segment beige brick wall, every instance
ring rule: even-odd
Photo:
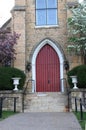
[[[9,110],[14,111],[14,98],[12,97],[18,97],[16,100],[16,111],[18,112],[22,112],[22,91],[17,91],[19,92],[14,91],[16,92],[12,91],[0,91],[0,97],[5,97],[3,101],[3,110]]]
[[[66,0],[68,1],[62,0],[58,0],[58,26],[52,27],[40,27],[35,26],[35,0],[26,0],[28,1],[22,0],[15,0],[15,4],[16,6],[20,6],[20,9],[16,10],[15,9],[12,13],[13,22],[12,26],[14,31],[15,30],[17,33],[21,34],[20,39],[18,41],[18,45],[15,47],[17,52],[17,56],[15,62],[14,61],[14,66],[23,70],[24,72],[25,70],[25,65],[27,61],[29,61],[31,53],[32,53],[33,48],[37,45],[44,39],[48,38],[54,41],[61,46],[67,58],[68,59],[71,66],[70,68],[71,68],[81,63],[80,57],[76,57],[76,59],[74,55],[71,55],[71,56],[67,53],[66,49],[67,51],[66,45],[67,47],[67,20],[69,13],[67,11],[66,6],[66,2],[73,2],[78,0]],[[26,5],[25,10],[21,8]],[[31,74],[27,75],[30,77],[31,77]]]
[[[12,27],[13,31],[14,31],[19,34],[20,34],[20,39],[19,37],[18,43],[15,47],[17,53],[16,58],[16,60],[14,62],[14,66],[24,71],[25,71],[25,40],[26,42],[25,37],[25,10],[21,10],[21,12],[19,9],[17,10],[14,9],[14,11],[12,11]],[[21,6],[20,9],[23,9],[21,7],[23,6]]]
[[[26,23],[27,32],[26,36],[27,46],[26,44],[27,48],[27,58],[26,58],[28,61],[28,56],[31,52],[34,45],[36,45],[42,40],[46,38],[50,38],[50,39],[55,41],[61,45],[63,47],[65,46],[66,42],[67,31],[66,28],[66,19],[65,21],[66,15],[65,0],[62,1],[62,2],[59,0],[58,5],[58,18],[59,22],[58,27],[46,27],[40,28],[35,26],[35,0],[27,0],[26,18],[26,21],[27,25]]]
[[[26,4],[26,0],[15,0],[15,5],[20,6],[25,6]]]
[[[67,2],[78,2],[78,0],[67,0]]]

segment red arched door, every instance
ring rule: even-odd
[[[37,56],[36,63],[36,91],[39,92],[55,92],[60,91],[60,67],[59,58],[56,52],[55,51],[50,45],[46,44],[39,52]]]

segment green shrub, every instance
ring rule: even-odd
[[[24,89],[23,88],[25,81],[26,77],[23,71],[20,70],[16,68],[10,67],[0,67],[0,90],[13,90],[14,87],[12,78],[15,77],[20,77],[21,78],[19,82],[18,88],[20,89]]]
[[[67,73],[68,77],[68,82],[71,88],[73,87],[72,81],[73,80],[69,77],[72,76],[76,75],[77,77],[78,84],[77,82],[78,89],[79,88],[86,88],[86,65],[81,65],[76,67],[75,67]]]

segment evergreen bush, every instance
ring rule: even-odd
[[[13,90],[14,87],[12,78],[15,77],[20,77],[21,78],[19,82],[18,88],[20,89],[24,89],[23,88],[25,82],[26,76],[23,71],[20,70],[16,68],[10,67],[0,67],[0,90]]]
[[[78,83],[77,84],[78,88],[86,88],[86,65],[79,65],[81,66],[77,66],[70,70],[67,74],[68,78],[68,82],[71,88],[73,88],[73,87],[72,78],[71,80],[70,76],[77,76],[77,79]]]

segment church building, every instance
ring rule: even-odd
[[[59,100],[62,99],[61,95],[65,95],[66,91],[67,87],[66,82],[67,75],[66,74],[67,69],[71,68],[81,63],[80,58],[76,56],[72,55],[74,54],[69,55],[67,51],[67,44],[68,46],[67,39],[68,32],[67,27],[67,20],[71,13],[67,10],[67,6],[72,7],[72,6],[76,6],[78,4],[77,0],[15,0],[15,5],[12,10],[12,17],[10,22],[11,30],[21,35],[18,41],[18,44],[15,46],[17,55],[16,54],[16,59],[14,62],[13,66],[20,69],[26,73],[28,84],[27,89],[28,93],[39,94],[39,97],[44,96],[42,97],[46,96],[46,100],[48,100],[48,94],[50,97],[50,93],[53,94],[53,100],[51,102],[55,102],[54,101],[56,94],[60,94],[56,98],[60,99],[58,100],[60,101],[55,100],[58,105],[61,101]],[[63,102],[64,108],[61,110],[64,111],[65,105],[66,107],[67,105],[67,98],[66,96],[62,98],[65,100],[61,102]],[[27,100],[29,100],[30,96]],[[60,107],[59,110],[57,111],[60,111]],[[49,101],[50,102],[50,98]]]

